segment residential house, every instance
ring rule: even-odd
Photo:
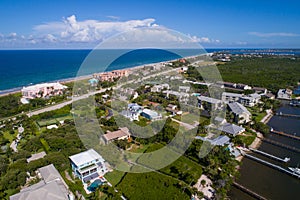
[[[188,86],[179,86],[179,92],[189,93],[188,92],[190,91],[190,87]]]
[[[111,132],[109,130],[107,133],[102,136],[103,142],[107,144],[112,141],[117,140],[126,140],[124,139],[129,140],[130,138],[130,133],[128,128],[127,127],[123,127],[119,129],[119,130]]]
[[[139,121],[139,117],[142,111],[143,111],[143,107],[135,103],[130,103],[132,104],[128,104],[127,110],[123,110],[120,114],[129,119],[131,120],[129,121]]]
[[[107,170],[104,162],[105,162],[101,155],[100,155],[93,149],[89,149],[89,150],[73,155],[69,157],[74,175],[80,179],[83,183],[85,183],[97,177],[102,176],[107,172]]]
[[[234,115],[234,121],[239,124],[243,123],[247,123],[251,121],[252,116],[250,112],[244,106],[237,102],[232,102],[234,103],[229,103],[228,105],[231,111]]]
[[[141,114],[141,116],[145,117],[147,119],[152,121],[162,119],[162,115],[157,113],[157,112],[154,111],[149,109],[144,109]]]
[[[221,135],[213,139],[211,139],[199,136],[196,136],[195,139],[201,139],[201,140],[210,142],[212,145],[217,146],[224,146],[230,143],[230,138],[228,136],[224,135]]]
[[[238,126],[234,124],[226,123],[218,127],[218,131],[219,130],[225,133],[230,135],[235,136],[244,132],[245,132],[245,128],[241,127],[243,126]]]
[[[244,105],[245,106],[252,107],[256,105],[260,101],[261,97],[259,94],[255,93],[249,95],[245,95],[236,93],[223,92],[222,95],[222,101],[223,101],[227,103],[238,102]]]
[[[175,91],[169,90],[167,90],[162,92],[165,94],[166,94],[167,98],[169,98],[171,94],[172,95],[174,96],[177,97],[180,102],[187,102],[189,100],[189,96],[190,96],[188,93]]]
[[[277,94],[277,98],[279,99],[286,100],[290,100],[292,95],[292,90],[288,89],[279,89],[278,93]]]
[[[38,175],[41,180],[41,181],[28,187],[24,188],[18,193],[14,195],[10,196],[10,200],[64,200],[68,200],[74,198],[72,193],[69,190],[67,185],[53,164],[43,167],[39,168],[38,171]]]
[[[205,96],[199,96],[197,97],[198,101],[198,105],[201,109],[208,110],[217,110],[222,109],[224,105],[222,101],[218,99],[213,98]]]
[[[93,77],[99,79],[102,83],[103,81],[107,81],[111,82],[115,80],[114,79],[122,77],[125,77],[129,75],[129,70],[115,70],[110,72],[106,72],[95,74],[94,73]]]
[[[22,98],[26,99],[45,98],[53,96],[55,96],[63,94],[63,92],[67,87],[57,82],[55,83],[46,83],[34,85],[26,87],[21,88]]]
[[[182,114],[182,111],[178,110],[177,105],[170,104],[166,107],[166,111],[170,112],[172,115],[177,115],[175,114],[180,115]]]
[[[151,88],[151,92],[161,92],[163,90],[169,90],[170,87],[169,84],[161,84],[159,85],[155,85]]]

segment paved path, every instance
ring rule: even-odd
[[[180,121],[173,118],[171,118],[172,120],[178,123],[182,126],[184,127],[188,130],[189,130],[193,129],[197,127],[199,123],[198,124],[196,123],[193,125],[183,122]]]

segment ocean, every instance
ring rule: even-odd
[[[101,50],[93,51],[93,59],[89,59],[85,62],[86,57],[90,54],[91,50],[0,50],[0,94],[5,92],[18,90],[24,86],[40,83],[67,79],[76,77],[82,63],[86,63],[84,70],[80,70],[80,75],[86,75],[98,72],[108,71],[116,69],[122,69],[141,65],[170,60],[177,59],[181,57],[197,55],[205,52],[204,50],[194,49],[172,50],[167,51],[156,49],[142,49],[140,50],[136,50],[126,53],[126,50]],[[258,50],[236,49],[206,49],[207,53],[218,51],[223,51],[227,53],[247,53],[260,52]],[[282,53],[295,54],[293,53],[299,54],[299,50],[297,51],[286,50],[282,51],[274,51],[270,51],[278,54]],[[266,50],[260,50],[261,52],[266,52]]]

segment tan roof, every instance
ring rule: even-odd
[[[103,135],[103,137],[104,137],[106,141],[108,141],[120,138],[120,137],[129,136],[130,136],[130,135],[129,131],[127,127],[122,127],[124,128],[119,128],[121,129],[113,132],[109,132]]]

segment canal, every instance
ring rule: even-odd
[[[247,158],[244,158],[240,171],[241,175],[237,182],[246,187],[263,196],[268,199],[280,200],[285,199],[299,199],[300,195],[300,179],[295,178],[264,165],[256,162]],[[282,158],[287,157],[291,158],[291,161],[286,164],[271,160],[261,155],[253,154],[255,156],[286,168],[289,166],[295,167],[300,166],[300,153],[294,152],[281,147],[275,146],[263,141],[259,149],[266,152]],[[267,124],[275,130],[276,130],[295,135],[300,136],[300,118],[291,118],[279,116],[273,116]],[[300,141],[295,140],[278,135],[270,134],[266,138],[279,142],[283,144],[295,147],[300,149]],[[253,198],[239,190],[233,187],[229,194],[230,199],[235,200],[252,200]],[[287,114],[300,114],[300,107],[292,107],[288,105],[284,105],[277,111]]]

